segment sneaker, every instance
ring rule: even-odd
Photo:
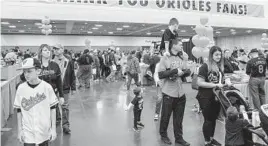
[[[179,139],[181,140],[177,140],[174,142],[183,146],[190,146],[190,144],[183,139]]]
[[[221,146],[221,144],[217,141],[214,139],[212,139],[211,144],[217,146]]]
[[[159,114],[155,114],[154,119],[154,121],[158,121],[159,117]]]
[[[141,122],[136,124],[139,126],[144,127],[144,123],[143,125]]]
[[[205,144],[205,146],[214,146],[214,145],[210,143],[206,143],[208,144]]]
[[[65,127],[64,129],[63,127],[63,132],[66,134],[70,134],[71,130],[67,127]]]
[[[168,137],[161,137],[161,140],[166,144],[171,145],[172,143]]]
[[[139,129],[137,127],[133,127],[133,129],[135,132],[139,132]]]

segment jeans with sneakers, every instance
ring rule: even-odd
[[[253,104],[254,104],[254,108],[260,110],[261,105],[267,104],[266,103],[265,90],[264,85],[265,87],[265,77],[251,77],[248,84],[249,89],[249,93],[252,98]]]
[[[138,122],[140,122],[140,119],[142,110],[133,109],[134,117],[134,128],[138,128],[137,127]]]
[[[160,125],[160,133],[161,137],[168,137],[167,132],[168,127],[170,118],[173,111],[173,122],[174,136],[176,140],[180,140],[183,139],[183,124],[182,126],[183,121],[184,113],[186,102],[186,96],[184,95],[181,97],[177,98],[171,97],[167,95],[163,94],[163,99],[161,116]]]

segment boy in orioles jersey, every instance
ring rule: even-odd
[[[55,140],[56,136],[56,113],[55,109],[58,103],[58,100],[50,84],[46,83],[46,82],[39,79],[38,76],[41,71],[41,63],[36,59],[30,58],[26,58],[22,63],[22,67],[26,82],[19,85],[16,94],[14,104],[14,108],[17,109],[18,129],[18,138],[20,142],[24,144],[24,146],[34,146],[37,144],[40,146],[48,146],[50,141]]]
[[[252,49],[250,53],[250,54],[252,57],[252,59],[248,61],[246,69],[246,73],[250,76],[250,79],[248,84],[250,96],[252,97],[253,105],[254,103],[254,108],[260,110],[261,105],[266,104],[265,91],[264,87],[265,83],[266,69],[267,66],[265,58],[261,57],[259,57],[258,53],[259,53],[257,49]]]

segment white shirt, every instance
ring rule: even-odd
[[[65,75],[66,71],[69,61],[66,57],[63,56],[63,57],[60,61],[59,58],[55,57],[55,59],[53,61],[57,63],[59,65],[61,72],[61,77],[63,82]]]
[[[18,89],[16,93],[14,104],[14,108],[21,109],[22,119],[22,131],[25,137],[24,141],[26,142],[24,143],[32,143],[39,144],[45,141],[50,139],[51,121],[51,110],[50,108],[58,103],[58,100],[50,84],[46,83],[45,81],[41,81],[41,83],[34,88],[30,87],[27,82],[25,82],[20,85],[19,85]]]
[[[10,53],[6,54],[5,59],[9,59],[16,60],[17,58],[17,56],[15,52],[8,52]]]

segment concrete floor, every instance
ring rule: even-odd
[[[145,124],[145,128],[141,132],[137,133],[132,130],[133,124],[133,115],[132,110],[126,112],[124,108],[130,101],[134,97],[132,93],[128,94],[125,87],[122,82],[106,83],[93,83],[91,88],[87,90],[83,89],[80,90],[70,97],[70,113],[71,135],[64,135],[61,131],[60,126],[57,130],[58,136],[56,140],[50,144],[53,146],[80,146],[84,145],[97,146],[159,146],[166,145],[161,142],[159,134],[159,122],[153,121],[156,97],[156,91],[155,87],[145,87],[144,98],[144,107],[141,118],[143,123]],[[193,105],[198,101],[195,99],[196,91],[192,90],[190,84],[184,84],[185,87],[187,99],[184,121],[184,139],[189,142],[193,146],[203,146],[204,140],[202,132],[202,126],[203,118],[201,114],[200,115],[192,111]],[[1,133],[1,145],[4,146],[21,146],[20,145],[17,139],[17,132],[16,115],[12,115],[8,123],[7,128],[12,128],[10,131]],[[222,123],[218,122],[216,130],[215,138],[222,143],[224,139],[224,131]],[[168,134],[174,145],[173,127],[172,120],[170,120]]]

